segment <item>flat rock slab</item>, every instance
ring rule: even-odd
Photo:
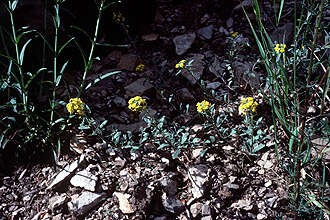
[[[185,68],[187,69],[182,69],[181,74],[193,85],[200,79],[203,73],[204,69],[204,63],[203,61],[204,55],[200,54],[196,54],[192,57],[187,59],[186,63],[191,63],[190,65]]]
[[[118,198],[119,202],[119,209],[125,214],[129,214],[134,213],[134,210],[129,202],[129,200],[127,198],[124,193],[116,192],[113,194]]]
[[[105,196],[107,194],[103,193],[95,193],[87,191],[84,191],[79,197],[74,199],[71,201],[69,206],[71,210],[75,212],[79,215],[83,215],[87,214],[89,210],[90,210],[99,204]]]
[[[84,160],[84,155],[81,155],[80,159],[75,161],[72,163],[68,165],[59,173],[56,176],[49,186],[48,185],[47,189],[55,189],[61,186],[66,183],[66,181],[70,179],[72,177],[79,166]]]
[[[66,194],[62,194],[58,196],[54,196],[49,199],[49,206],[48,206],[52,211],[53,212],[60,207],[69,201],[69,196],[68,198]]]
[[[196,34],[194,33],[190,33],[188,34],[180,35],[175,37],[173,40],[173,41],[175,45],[177,55],[183,55],[187,50],[191,48],[191,46],[193,43],[196,37]]]
[[[71,178],[70,183],[74,186],[83,188],[90,191],[95,191],[95,189],[98,179],[96,176],[86,170],[79,171],[76,175]]]
[[[124,70],[130,71],[134,71],[135,70],[138,59],[138,56],[134,54],[126,54],[122,56],[118,65],[118,68]]]
[[[204,27],[197,30],[197,33],[199,37],[203,40],[210,40],[212,38],[213,34],[213,25],[209,25],[209,26]]]
[[[140,78],[125,87],[126,93],[128,96],[132,96],[141,95],[147,90],[153,87],[151,83],[145,78]]]
[[[197,165],[190,168],[189,169],[188,176],[191,182],[192,182],[192,186],[191,191],[195,199],[202,197],[204,195],[205,185],[209,181],[209,177],[211,170],[205,165]]]

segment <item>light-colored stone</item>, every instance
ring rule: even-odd
[[[74,173],[82,162],[83,162],[85,158],[84,155],[81,155],[80,159],[75,161],[72,163],[68,165],[61,171],[56,176],[49,186],[48,185],[47,189],[55,189],[59,187],[64,184],[67,180],[69,180],[72,175],[74,175]]]
[[[239,185],[228,182],[228,183],[223,184],[223,186],[224,186],[230,189],[239,189]]]
[[[265,187],[268,187],[272,185],[272,181],[270,180],[265,183]]]
[[[199,124],[195,124],[194,127],[193,125],[191,129],[195,132],[197,133],[197,132],[202,130],[203,128],[203,126]]]
[[[209,180],[209,176],[211,171],[206,165],[196,165],[188,169],[188,176],[192,184],[192,186],[191,191],[194,197],[195,198],[199,198],[203,196],[204,194],[205,186]]]
[[[53,213],[57,208],[58,208],[69,201],[69,198],[65,195],[67,194],[62,194],[58,196],[54,196],[50,198],[48,203],[49,205],[48,204],[49,209],[51,209]]]
[[[247,211],[248,211],[252,210],[253,206],[253,202],[252,204],[251,201],[246,199],[240,199],[242,200],[238,200],[235,204],[234,202],[231,206],[232,208],[243,209]]]
[[[174,197],[175,196],[167,196],[165,192],[162,196],[162,203],[165,209],[170,212],[173,213],[180,213],[184,208],[182,202]]]
[[[107,194],[103,193],[95,193],[87,191],[85,191],[77,198],[74,196],[72,200],[68,205],[71,210],[76,212],[79,215],[83,215],[87,214],[89,210],[90,210],[100,203],[105,196]]]
[[[235,148],[229,145],[225,145],[227,146],[224,146],[221,148],[228,151],[236,149]]]
[[[258,172],[258,174],[262,175],[265,174],[265,170],[264,169],[260,169]]]
[[[119,192],[115,192],[114,195],[118,198],[119,202],[119,209],[125,214],[130,214],[134,213],[134,209],[133,209],[131,204],[129,202],[127,198],[127,195]]]
[[[193,217],[197,217],[197,216],[201,211],[202,207],[202,203],[198,203],[200,202],[196,203],[195,203],[191,205],[190,210],[191,213]]]
[[[95,189],[98,179],[96,176],[86,170],[79,171],[76,175],[71,178],[70,183],[74,186],[83,188],[90,191],[95,191]]]
[[[192,156],[193,158],[197,158],[200,157],[200,154],[203,150],[203,148],[196,148],[198,149],[194,149],[192,152]]]
[[[176,194],[177,190],[177,183],[173,180],[171,180],[168,176],[164,176],[160,181],[160,183],[162,186],[164,190],[167,194],[167,195],[172,196]]]
[[[205,216],[211,215],[211,209],[209,203],[210,202],[205,202],[207,203],[203,204],[202,209],[202,215]]]
[[[266,161],[265,165],[264,163],[264,168],[267,169],[271,168],[273,165],[273,163],[272,162],[268,160],[269,161]]]
[[[188,33],[183,35],[177,36],[173,39],[174,45],[175,43],[176,51],[177,55],[182,55],[190,48],[194,41],[196,37],[196,34],[194,33]]]
[[[260,213],[257,215],[257,219],[260,220],[266,219],[268,217],[264,214]]]

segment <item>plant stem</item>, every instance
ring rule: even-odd
[[[57,68],[57,58],[58,34],[58,30],[60,25],[59,6],[59,5],[56,1],[55,10],[55,19],[54,17],[55,23],[55,30],[54,49],[54,53],[53,72],[53,91],[52,98],[50,124],[52,125],[54,118],[54,114],[55,104],[56,94]]]
[[[13,10],[10,6],[9,13],[10,15],[12,32],[14,44],[15,44],[16,58],[20,75],[20,86],[23,102],[24,111],[27,116],[26,119],[29,120],[29,117],[27,105],[27,97],[24,83],[24,79],[22,67],[22,63],[20,59],[18,44],[16,34],[15,26],[13,16]]]
[[[314,34],[312,46],[309,61],[309,66],[307,74],[306,88],[304,100],[304,105],[303,116],[301,122],[300,139],[296,153],[298,154],[298,156],[295,173],[295,194],[296,192],[295,201],[295,206],[296,210],[294,218],[295,220],[298,219],[298,214],[300,195],[300,183],[299,185],[301,175],[300,170],[301,170],[301,166],[302,160],[301,162],[300,154],[303,149],[304,142],[305,136],[304,134],[305,132],[307,113],[308,103],[310,78],[311,76],[313,64],[313,54],[315,49],[316,41],[318,37],[319,29],[322,16],[324,8],[324,0],[321,0],[320,11],[317,18],[316,25],[314,30]]]
[[[90,51],[88,61],[86,66],[85,64],[85,68],[84,70],[82,82],[79,91],[78,96],[79,98],[84,88],[85,80],[86,80],[86,76],[88,71],[92,65],[92,58],[94,51],[98,34],[98,31],[101,18],[101,13],[102,15],[104,1],[101,1],[101,3],[98,9],[98,17],[96,22],[96,26],[94,36],[94,40],[93,38],[91,49]]]

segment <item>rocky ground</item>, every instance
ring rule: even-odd
[[[274,219],[281,216],[285,219],[292,219],[293,215],[290,211],[288,192],[289,182],[287,174],[278,166],[272,137],[265,143],[267,147],[256,156],[249,156],[242,151],[241,140],[235,134],[229,142],[213,145],[202,158],[199,154],[204,148],[185,149],[178,158],[172,159],[171,151],[161,150],[156,151],[152,143],[146,144],[133,154],[127,149],[112,149],[98,141],[90,141],[81,133],[76,133],[70,142],[71,153],[62,155],[57,167],[47,164],[18,166],[10,175],[2,175],[0,183],[0,219],[149,219],[161,220],[170,219],[200,219],[204,220],[219,219]],[[262,103],[261,97],[256,91],[262,85],[264,76],[262,70],[254,65],[258,58],[252,35],[241,8],[243,3],[250,14],[252,11],[248,0],[241,4],[235,1],[224,10],[224,2],[205,7],[204,1],[192,1],[188,8],[186,1],[163,1],[159,0],[155,18],[148,31],[135,41],[134,46],[122,49],[111,49],[106,57],[95,63],[87,80],[93,80],[105,73],[117,70],[122,72],[105,79],[89,90],[84,100],[91,109],[94,119],[110,121],[107,130],[116,129],[135,132],[145,125],[140,116],[127,108],[127,101],[136,94],[147,98],[149,110],[161,113],[176,122],[186,124],[196,134],[200,134],[202,122],[195,111],[195,103],[205,98],[196,83],[196,79],[184,72],[176,76],[175,64],[182,59],[192,59],[197,78],[204,80],[207,89],[213,89],[220,98],[214,102],[218,111],[231,112],[230,122],[234,128],[244,119],[238,115],[238,101],[241,96],[255,96]],[[174,92],[177,103],[191,104],[190,113],[186,114],[175,109],[162,99],[162,89],[168,95]],[[270,28],[274,40],[292,36],[292,23],[286,22],[278,29]],[[265,1],[263,5],[263,16],[267,21],[271,5]],[[290,1],[283,13],[283,20],[290,18]],[[264,132],[271,133],[266,116],[263,126]],[[142,62],[145,66],[145,70],[136,72],[135,67]],[[229,76],[228,63],[233,67],[234,79]],[[231,61],[229,51],[236,49],[235,58]],[[224,103],[224,96],[228,97],[233,103]],[[270,114],[266,107],[260,114],[265,115]],[[230,32],[239,32],[236,37],[231,36]],[[254,75],[244,74],[252,71]]]

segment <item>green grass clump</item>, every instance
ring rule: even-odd
[[[97,41],[101,16],[105,9],[114,3],[107,3],[103,0],[97,2],[98,16],[96,22],[94,36],[90,38],[91,45],[88,57],[84,53],[74,37],[73,37],[62,43],[59,43],[61,24],[61,6],[64,0],[45,1],[44,10],[51,8],[53,22],[54,36],[46,38],[46,33],[41,33],[28,27],[21,28],[17,28],[15,24],[15,13],[18,0],[9,0],[1,6],[6,8],[8,17],[10,18],[10,31],[1,26],[0,32],[2,43],[5,47],[0,51],[1,65],[6,71],[1,74],[0,83],[0,94],[2,101],[0,108],[0,128],[1,132],[0,137],[0,149],[5,149],[7,146],[14,147],[17,153],[27,151],[26,154],[30,156],[40,151],[52,150],[56,162],[61,152],[61,144],[66,137],[70,135],[70,131],[81,122],[90,121],[89,110],[88,106],[80,100],[80,96],[93,85],[99,81],[118,72],[113,72],[105,74],[93,82],[86,83],[86,76],[92,65],[94,58],[94,53]],[[68,46],[76,45],[81,52],[84,65],[84,70],[81,83],[72,91],[69,87],[63,76],[66,69],[70,62],[70,59],[60,64],[60,58]],[[43,57],[40,57],[42,65],[38,70],[31,72],[26,71],[25,55],[29,49],[34,53],[37,48],[31,48],[32,42],[39,42],[34,45],[43,45]],[[59,87],[66,88],[68,95],[67,97],[57,97]],[[77,103],[73,104],[68,100],[79,100],[81,101],[79,109]],[[43,30],[48,30],[46,23],[44,22]],[[46,62],[46,57],[51,57],[52,61]],[[70,114],[64,111],[66,105]],[[48,13],[44,13],[45,21]],[[44,96],[47,100],[41,101]]]
[[[247,17],[256,41],[265,69],[268,74],[264,97],[271,107],[273,120],[276,152],[280,164],[284,164],[286,158],[290,163],[282,166],[288,171],[291,186],[289,190],[291,204],[295,214],[295,219],[303,218],[308,216],[321,219],[330,212],[326,204],[330,199],[324,195],[324,188],[328,183],[325,170],[328,169],[321,160],[322,156],[329,150],[329,129],[329,115],[323,114],[327,96],[328,99],[329,77],[329,64],[326,51],[329,47],[326,39],[329,37],[326,26],[320,26],[324,10],[329,7],[327,0],[295,2],[293,19],[294,29],[294,36],[292,42],[273,42],[268,33],[262,21],[261,13],[258,1],[254,0],[254,10],[256,25]],[[279,25],[285,1],[281,0],[279,4],[274,1],[275,17],[275,25]],[[309,117],[307,112],[310,106],[320,106],[321,113],[317,118]],[[328,143],[319,150],[311,141],[317,134]],[[320,175],[317,179],[312,173],[309,178],[301,174],[307,170],[314,170],[321,166]],[[287,137],[287,144],[281,143],[279,135],[280,130],[284,131]],[[287,146],[280,154],[279,145]],[[325,37],[325,45],[319,41],[320,37]],[[311,154],[315,150],[317,156]]]

